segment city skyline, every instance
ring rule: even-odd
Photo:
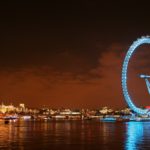
[[[34,107],[38,107],[45,105],[58,108],[62,107],[71,108],[96,108],[104,106],[117,107],[126,107],[122,93],[121,84],[121,73],[123,60],[126,53],[132,42],[144,35],[150,35],[149,9],[147,4],[137,4],[135,8],[133,3],[129,3],[123,2],[119,3],[113,2],[103,2],[95,1],[93,2],[88,0],[79,2],[64,2],[59,3],[55,2],[51,3],[30,3],[26,2],[22,3],[6,3],[2,4],[0,25],[1,29],[0,56],[0,100],[10,102],[14,104],[21,102]],[[149,59],[150,54],[149,50],[150,46],[142,46],[133,58],[130,66],[129,83],[130,91],[138,106],[149,105],[149,96],[146,89],[145,82],[137,76],[141,73],[150,74],[149,67],[150,66]]]

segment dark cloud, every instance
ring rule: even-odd
[[[62,106],[67,107],[84,107],[95,108],[100,107],[108,103],[113,106],[116,106],[116,99],[118,104],[122,105],[121,96],[120,82],[121,60],[117,52],[120,48],[120,46],[113,45],[109,47],[109,49],[104,52],[99,56],[99,60],[97,60],[97,65],[91,67],[83,73],[78,74],[74,74],[74,72],[70,69],[61,71],[57,71],[50,68],[46,66],[40,67],[33,67],[23,68],[19,70],[7,71],[1,71],[0,77],[1,91],[1,95],[2,99],[15,99],[11,101],[16,103],[22,101],[29,105],[36,106],[40,106],[45,104],[49,105],[53,107],[58,107]],[[67,52],[61,53],[62,57],[67,57],[71,55]],[[78,63],[77,67],[81,67],[82,64]],[[119,89],[120,93],[119,94],[117,89]]]
[[[5,71],[1,70],[0,75],[0,82],[1,86],[0,90],[2,99],[11,101],[17,104],[21,101],[29,105],[38,107],[45,104],[54,107],[81,107],[96,108],[101,107],[107,105],[114,107],[123,107],[126,105],[122,94],[121,83],[121,73],[123,60],[126,52],[129,46],[126,46],[129,44],[119,43],[113,43],[108,46],[99,53],[99,58],[95,60],[96,64],[89,67],[89,62],[86,62],[86,58],[79,55],[74,53],[68,50],[62,51],[58,54],[59,59],[63,59],[61,65],[67,68],[60,69],[59,67],[54,69],[49,66],[26,66],[26,67],[10,71],[6,70]],[[148,105],[148,100],[149,98],[145,84],[143,80],[139,78],[139,74],[145,72],[147,73],[149,62],[148,56],[149,54],[148,48],[144,46],[137,50],[137,52],[132,58],[129,65],[129,72],[128,74],[129,78],[128,82],[129,88],[129,92],[137,105]],[[68,64],[64,64],[65,60],[72,68],[67,67]],[[76,73],[76,68],[78,72],[81,68],[83,71]],[[89,69],[85,69],[87,64],[88,68]],[[84,60],[86,63],[83,63]]]
[[[125,53],[132,42],[136,38],[150,33],[149,26],[150,26],[149,17],[149,6],[145,3],[139,4],[123,2],[109,2],[82,0],[84,1],[52,2],[46,3],[42,2],[38,3],[24,2],[6,2],[0,5],[1,9],[0,10],[0,26],[1,30],[0,35],[0,94],[2,99],[13,99],[12,102],[17,103],[21,101],[33,106],[40,106],[46,104],[57,107],[61,106],[82,107],[97,107],[105,105],[118,106],[123,106],[123,100],[120,81],[121,75],[121,67]],[[132,60],[133,64],[131,64],[131,76],[135,79],[133,74],[138,74],[139,72],[148,73],[149,60],[148,62],[149,54],[144,49],[142,54],[137,53],[138,57]],[[139,62],[136,60],[142,60]]]

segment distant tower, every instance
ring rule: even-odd
[[[18,107],[25,108],[25,104],[22,103],[18,105],[20,106]]]
[[[25,110],[25,104],[21,103],[20,102],[19,106],[22,112],[26,111]]]

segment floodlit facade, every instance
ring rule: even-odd
[[[0,106],[0,112],[2,113],[11,112],[9,111],[14,111],[16,108],[12,105],[4,105],[3,102]]]

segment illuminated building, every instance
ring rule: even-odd
[[[114,112],[112,111],[114,110],[107,108],[109,107],[103,107],[100,111],[101,114],[106,114]]]
[[[21,112],[25,112],[26,108],[25,110],[25,104],[21,103],[19,104],[19,108]]]
[[[11,104],[12,105],[4,105],[3,102],[0,106],[0,112],[3,113],[14,111],[15,111],[16,108]]]

